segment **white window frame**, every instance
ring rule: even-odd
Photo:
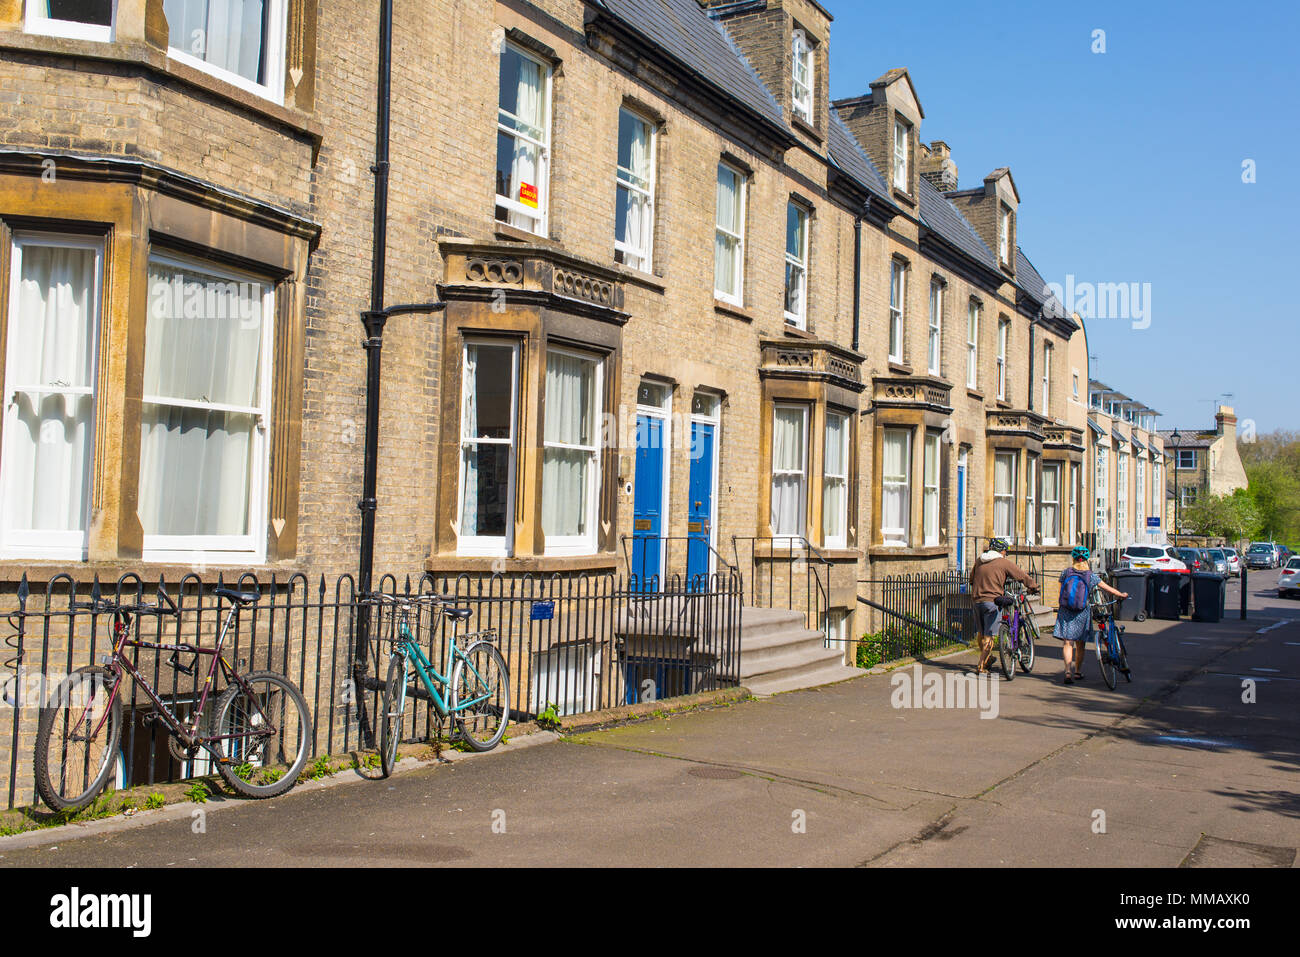
[[[10,242],[8,309],[8,328],[11,343],[18,314],[23,249],[27,246],[74,248],[95,252],[95,275],[93,316],[91,322],[91,381],[88,387],[41,387],[37,390],[18,380],[11,356],[5,355],[4,440],[0,458],[0,554],[9,557],[83,560],[87,553],[91,505],[94,489],[93,449],[98,421],[93,410],[88,424],[91,453],[86,464],[87,473],[82,510],[82,529],[78,531],[16,530],[10,527],[12,513],[8,478],[10,470],[9,436],[17,433],[15,394],[20,391],[38,391],[45,395],[54,392],[70,396],[96,395],[98,391],[99,350],[98,346],[103,315],[104,260],[104,243],[102,239],[64,234],[25,231],[13,233]]]
[[[1136,493],[1135,529],[1139,532],[1146,532],[1147,504],[1146,484],[1147,478],[1146,460],[1140,454],[1136,459],[1135,465]]]
[[[1197,449],[1179,449],[1177,452],[1177,468],[1180,470],[1193,470],[1197,468]]]
[[[545,535],[545,555],[588,555],[597,553],[599,523],[601,518],[602,460],[601,437],[603,415],[605,411],[604,390],[605,360],[601,355],[548,345],[543,367],[551,354],[564,355],[594,364],[593,400],[593,445],[587,446],[545,441],[545,426],[542,422],[543,464],[547,450],[552,449],[587,452],[591,457],[591,467],[588,472],[586,534],[569,536]],[[542,387],[545,393],[545,372]],[[539,511],[538,522],[543,521]]]
[[[1078,463],[1071,463],[1069,469],[1070,483],[1068,491],[1069,523],[1067,544],[1077,544],[1079,539],[1078,510],[1080,467]]]
[[[997,353],[997,399],[1006,401],[1007,371],[1007,354],[1010,330],[1010,321],[1004,318],[999,320],[998,328]]]
[[[792,39],[792,113],[804,119],[808,124],[813,124],[813,115],[815,76],[815,54],[805,32],[800,29],[794,29]],[[800,78],[801,66],[806,74],[804,78]]]
[[[968,308],[967,368],[967,387],[975,390],[978,386],[978,342],[981,313],[981,304],[971,299]]]
[[[777,469],[773,460],[771,464],[771,485],[769,496],[775,491],[776,478],[780,475],[798,475],[800,480],[800,529],[796,531],[787,531],[772,527],[771,531],[774,538],[785,538],[806,537],[807,533],[809,443],[810,410],[808,406],[794,403],[773,403],[773,430],[772,457],[776,453],[775,432],[776,415],[783,411],[796,411],[802,416],[801,434],[803,438],[801,445],[801,465],[799,470]]]
[[[100,42],[111,42],[114,38],[117,3],[113,0],[111,22],[108,26],[54,18],[37,11],[37,3],[32,0],[28,0],[25,4],[24,31],[30,34]]]
[[[1116,467],[1116,530],[1121,533],[1127,531],[1128,507],[1128,464],[1129,454],[1122,450],[1117,450]]]
[[[908,428],[883,428],[881,438],[881,500],[880,507],[881,535],[883,544],[892,546],[905,547],[910,544],[911,502],[911,489],[913,446],[913,430]],[[904,453],[903,458],[905,473],[901,481],[888,482],[884,474],[884,451],[886,440],[891,433],[904,435]],[[903,498],[902,516],[904,523],[903,527],[888,527],[884,525],[886,510],[884,506],[884,498],[887,487],[901,490]]]
[[[538,207],[534,209],[523,204],[513,198],[495,194],[494,208],[502,207],[515,214],[534,220],[537,228],[525,231],[544,237],[549,236],[549,187],[550,155],[553,120],[553,89],[554,69],[552,64],[544,59],[529,52],[519,45],[506,40],[502,47],[502,55],[509,49],[541,66],[544,77],[543,89],[545,98],[543,139],[538,139],[522,132],[501,121],[500,94],[500,82],[498,78],[498,111],[496,115],[496,126],[498,135],[502,134],[522,139],[538,148],[538,171],[537,175]]]
[[[1108,454],[1108,445],[1099,444],[1095,447],[1095,508],[1094,519],[1096,532],[1105,532],[1108,528],[1109,507]]]
[[[1037,510],[1038,506],[1037,485],[1038,456],[1030,455],[1027,459],[1026,481],[1025,540],[1031,546],[1037,544]]]
[[[205,408],[252,415],[257,419],[253,432],[250,458],[248,534],[241,536],[203,536],[146,534],[142,535],[142,560],[148,562],[264,561],[266,555],[271,454],[270,437],[275,364],[276,295],[275,282],[205,259],[187,257],[167,252],[151,252],[148,262],[180,269],[193,269],[226,281],[263,284],[261,363],[258,407],[238,407],[145,395],[141,397],[141,404],[160,404],[172,407]]]
[[[558,644],[548,649],[531,653],[530,681],[533,701],[543,708],[555,703],[558,715],[582,714],[591,708],[595,701],[596,674],[600,664],[600,649],[572,644]]]
[[[167,55],[171,58],[279,105],[283,105],[286,67],[288,0],[265,0],[269,8],[267,17],[268,29],[268,47],[266,54],[268,70],[265,84],[260,84],[231,71],[214,65],[182,48],[172,45],[174,41],[182,38],[169,35]]]
[[[894,127],[893,170],[893,187],[903,192],[909,192],[908,188],[909,180],[910,126],[896,117]]]
[[[1010,264],[1010,258],[1011,209],[1006,205],[1001,203],[999,217],[999,255],[1001,264]]]
[[[652,272],[653,259],[658,130],[656,124],[646,117],[624,106],[620,108],[620,116],[625,113],[647,127],[649,131],[649,179],[641,182],[633,171],[618,165],[616,156],[616,191],[623,188],[644,198],[646,214],[642,222],[641,251],[615,237],[615,251],[623,255],[623,264],[646,273]]]
[[[1061,463],[1042,464],[1044,479],[1042,483],[1040,507],[1040,532],[1042,546],[1057,546],[1061,539],[1060,518],[1060,507],[1062,472]],[[1054,476],[1055,498],[1047,498],[1048,484],[1046,478],[1049,472]],[[1049,512],[1051,517],[1049,522]]]
[[[722,234],[734,243],[732,254],[735,258],[736,288],[734,292],[717,289],[715,284],[714,294],[717,299],[738,306],[743,306],[745,253],[745,232],[747,209],[747,192],[748,176],[740,169],[725,161],[720,161],[718,165],[719,170],[726,169],[735,176],[738,213],[739,232],[734,233],[721,226],[719,222],[718,210],[715,209],[715,234]]]
[[[929,321],[927,347],[927,367],[929,374],[937,376],[941,374],[942,351],[942,324],[945,284],[939,278],[932,278],[930,288]]]
[[[1045,341],[1044,346],[1042,384],[1042,404],[1041,413],[1045,416],[1050,416],[1050,388],[1053,347],[1051,341]]]
[[[810,238],[811,217],[808,210],[800,204],[790,200],[787,207],[787,233],[785,258],[786,268],[786,286],[785,303],[789,302],[790,277],[793,271],[798,278],[799,287],[798,312],[794,314],[785,308],[784,316],[787,323],[801,329],[806,328],[807,321],[808,279],[808,265]],[[802,228],[802,247],[799,258],[792,257],[789,251],[789,215],[792,210],[798,215]]]
[[[827,420],[824,441],[829,444],[830,436],[830,422],[832,418],[842,420],[841,438],[842,446],[841,452],[844,465],[844,473],[832,473],[824,467],[823,482],[823,545],[827,548],[846,549],[848,542],[848,530],[849,502],[851,489],[849,478],[850,468],[852,416],[842,413],[828,411],[826,415]],[[842,482],[844,490],[844,506],[839,519],[841,534],[833,536],[826,533],[826,499],[825,488],[831,481]],[[823,454],[823,462],[829,461],[829,456]]]
[[[1014,538],[1016,523],[1016,498],[1018,463],[1018,456],[1013,452],[997,451],[994,456],[993,487],[994,512],[991,517],[994,536],[1010,539]],[[1010,461],[1009,485],[1006,491],[1000,493],[997,487],[998,461],[1004,459]],[[1007,525],[1004,529],[997,526],[997,505],[1000,500],[1006,503]]]
[[[485,338],[470,338],[464,342],[461,352],[462,401],[458,426],[460,436],[458,454],[459,458],[457,508],[457,554],[463,556],[510,557],[513,553],[515,517],[514,513],[517,460],[520,342],[516,340]],[[464,433],[465,407],[468,397],[467,353],[471,346],[477,347],[486,346],[512,349],[511,367],[510,436],[506,439],[467,438]],[[459,527],[464,507],[465,477],[465,451],[468,445],[484,445],[509,445],[507,492],[507,511],[504,536],[460,535]]]
[[[907,265],[896,259],[891,261],[889,350],[888,357],[889,361],[903,363],[904,344]]]
[[[928,546],[937,546],[940,540],[939,527],[942,520],[940,490],[942,482],[942,454],[940,433],[929,431],[925,434],[924,443],[922,485],[922,513],[923,545]],[[930,482],[930,472],[933,471],[934,483]]]

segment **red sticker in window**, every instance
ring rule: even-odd
[[[538,191],[536,186],[531,184],[521,183],[519,193],[519,199],[520,203],[534,208],[538,208]]]

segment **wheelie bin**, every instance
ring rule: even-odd
[[[1182,607],[1182,590],[1188,576],[1175,572],[1157,571],[1151,577],[1151,615],[1155,618],[1165,620],[1179,620]]]
[[[1112,587],[1128,594],[1129,598],[1120,600],[1116,606],[1114,616],[1118,620],[1143,621],[1148,617],[1150,605],[1151,574],[1150,570],[1134,569],[1125,569],[1112,572]]]
[[[1194,608],[1193,619],[1202,622],[1217,622],[1222,619],[1226,600],[1226,584],[1224,576],[1214,573],[1195,572],[1191,575],[1194,598]]]

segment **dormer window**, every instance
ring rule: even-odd
[[[894,128],[894,167],[893,184],[895,188],[904,192],[908,192],[909,174],[908,166],[910,129],[902,120],[896,120]]]
[[[1000,210],[998,239],[999,249],[999,259],[1002,264],[1006,265],[1010,264],[1011,211],[1007,206],[1003,205]]]
[[[810,124],[813,122],[813,103],[814,61],[812,48],[805,33],[797,29],[793,32],[792,49],[792,112]]]
[[[113,20],[113,0],[31,0],[27,3],[26,26],[27,32],[45,35],[106,42],[110,40]]]

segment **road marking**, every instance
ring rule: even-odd
[[[1240,743],[1218,739],[1168,734],[1149,735],[1146,740],[1179,744],[1196,745],[1214,748],[1237,748],[1241,747]]]
[[[1252,667],[1252,671],[1272,673],[1280,673],[1280,669],[1259,667]]]

